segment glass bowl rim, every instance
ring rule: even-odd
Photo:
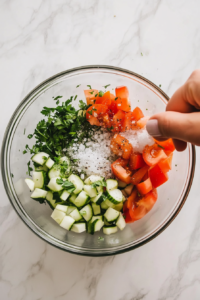
[[[84,256],[97,257],[114,255],[130,251],[139,247],[147,243],[152,240],[165,230],[177,216],[182,208],[187,198],[191,188],[194,176],[195,169],[196,155],[195,146],[191,144],[191,154],[192,158],[191,169],[191,173],[189,179],[188,184],[185,191],[179,204],[174,210],[169,219],[155,230],[149,237],[135,245],[129,246],[122,249],[117,250],[113,249],[109,252],[96,253],[96,249],[92,249],[90,253],[86,251],[74,251],[74,248],[70,248],[66,249],[54,243],[52,239],[48,238],[48,234],[45,235],[31,226],[26,218],[22,215],[24,213],[17,210],[12,200],[9,185],[6,178],[6,168],[4,168],[5,158],[5,153],[8,136],[11,126],[16,116],[20,111],[23,106],[30,97],[32,95],[44,85],[46,85],[56,79],[63,76],[73,72],[78,71],[92,69],[104,69],[122,72],[132,75],[146,82],[153,87],[168,101],[169,99],[168,95],[161,89],[155,84],[151,81],[139,74],[123,68],[107,65],[86,65],[69,69],[56,74],[50,77],[39,84],[27,94],[24,98],[18,105],[11,117],[6,128],[3,138],[1,150],[1,167],[2,179],[6,193],[12,206],[20,218],[29,228],[33,232],[38,236],[51,245],[57,248],[73,254],[76,254]],[[38,226],[33,222],[36,228]]]

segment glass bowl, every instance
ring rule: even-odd
[[[87,233],[77,234],[73,232],[68,232],[59,226],[50,218],[51,210],[49,206],[44,204],[40,204],[30,198],[30,193],[24,182],[26,176],[27,164],[31,155],[22,153],[26,144],[32,145],[34,140],[28,140],[27,135],[33,132],[38,122],[43,118],[40,112],[44,106],[55,106],[55,102],[52,97],[62,95],[64,100],[69,99],[71,95],[78,95],[75,106],[78,106],[78,100],[85,99],[83,90],[89,85],[96,89],[103,90],[102,86],[109,84],[111,91],[117,86],[125,85],[129,89],[132,108],[139,106],[147,116],[159,112],[164,111],[169,98],[161,89],[151,82],[143,77],[130,71],[114,67],[101,65],[103,66],[85,66],[68,70],[58,74],[46,80],[29,93],[19,105],[15,111],[8,124],[4,137],[2,148],[1,161],[2,175],[5,188],[11,203],[20,217],[28,227],[40,237],[52,245],[69,252],[77,254],[92,256],[103,256],[121,253],[138,247],[148,242],[159,234],[169,225],[179,212],[187,198],[193,180],[195,164],[195,147],[190,144],[187,145],[187,149],[181,153],[175,152],[173,159],[173,168],[170,172],[168,182],[158,188],[158,199],[152,210],[142,219],[132,224],[128,224],[124,230],[109,236],[104,236],[101,231],[91,236]],[[104,239],[97,239],[102,235]]]

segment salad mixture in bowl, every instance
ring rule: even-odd
[[[9,199],[16,212],[28,227],[40,237],[52,245],[69,252],[83,255],[98,256],[118,254],[138,247],[148,242],[162,232],[176,217],[187,198],[193,180],[195,161],[195,149],[190,143],[186,150],[180,153],[174,150],[172,140],[158,142],[148,135],[145,125],[149,117],[156,113],[164,111],[168,100],[167,95],[157,86],[145,78],[131,71],[109,66],[85,66],[62,72],[51,77],[34,88],[23,100],[16,109],[8,124],[2,145],[1,158],[2,179]]]
[[[36,143],[30,148],[27,144],[23,154],[29,152],[32,156],[28,164],[28,174],[33,176],[24,180],[31,192],[31,198],[41,204],[46,203],[53,209],[51,216],[62,228],[78,233],[86,232],[93,234],[101,229],[106,236],[124,229],[127,223],[131,223],[141,219],[152,209],[158,198],[157,188],[168,180],[168,173],[172,168],[173,152],[175,148],[171,139],[163,142],[158,142],[148,135],[145,126],[150,117],[144,115],[142,111],[138,106],[132,108],[129,98],[129,92],[126,86],[116,87],[114,95],[109,89],[109,85],[104,87],[104,91],[100,91],[91,87],[84,91],[86,101],[80,100],[78,110],[72,106],[77,96],[73,96],[65,101],[61,95],[54,98],[56,106],[52,107],[43,107],[41,113],[44,118],[38,122],[33,134],[28,135],[29,140],[35,137]]]

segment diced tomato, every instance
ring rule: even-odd
[[[116,163],[114,164],[118,164],[125,168],[125,166],[126,168],[128,164],[128,160],[126,160],[120,157],[121,158],[119,158],[112,164]]]
[[[137,126],[141,129],[145,127],[147,122],[148,121],[150,117],[146,116],[147,117],[144,117],[137,121]]]
[[[123,167],[121,165],[114,162],[115,163],[111,164],[111,168],[112,170],[114,175],[120,180],[128,184],[132,181],[131,180],[130,172],[129,172]]]
[[[113,130],[114,132],[118,132],[122,131],[123,124],[125,116],[125,112],[124,112],[120,110],[113,116],[112,120],[112,124]]]
[[[149,169],[149,176],[151,180],[152,186],[155,188],[159,187],[161,185],[167,181],[168,180],[168,176],[166,172],[165,174],[161,169],[158,164],[154,166]]]
[[[150,166],[152,166],[158,163],[161,159],[165,159],[167,156],[163,150],[156,144],[152,145],[153,146],[146,145],[143,151],[143,158],[146,164]]]
[[[149,177],[148,172],[147,172],[142,179],[142,181],[144,181],[148,179]]]
[[[105,94],[101,97],[98,96],[96,99],[95,104],[103,104],[108,106],[108,108],[111,104],[112,100],[110,98],[110,91],[105,92],[107,93],[103,93]]]
[[[109,113],[110,117],[113,117],[118,111],[117,105],[115,100],[114,99],[110,99],[113,101],[111,101],[111,105],[109,107]]]
[[[168,156],[170,156],[173,152],[169,150],[164,150],[165,154]]]
[[[126,138],[116,133],[111,141],[111,151],[117,155],[120,156],[125,159],[129,159],[130,156],[133,150],[132,146]]]
[[[157,199],[157,193],[156,189],[154,189],[138,200],[134,201],[133,205],[129,209],[129,213],[132,219],[134,220],[138,220],[145,216],[152,208],[154,205]]]
[[[158,165],[162,171],[163,173],[167,173],[168,171],[172,169],[172,163],[173,153],[172,153],[165,159],[161,160],[158,164]]]
[[[135,202],[139,200],[139,198],[137,190],[134,188],[134,189],[129,197],[128,196],[127,203],[127,208],[129,209],[133,206]]]
[[[90,120],[92,116],[99,119],[100,120],[102,119],[104,115],[108,112],[108,107],[106,105],[100,104],[94,104],[88,108],[86,112],[86,116],[87,120]]]
[[[133,174],[131,178],[131,182],[135,185],[140,183],[143,178],[148,171],[149,167],[150,166],[146,165],[140,169]]]
[[[84,90],[84,92],[86,99],[87,105],[92,104],[94,104],[95,96],[97,93],[98,95],[98,90],[91,89],[89,90]]]
[[[162,150],[167,150],[174,151],[175,149],[175,147],[173,143],[173,141],[170,137],[170,139],[163,141],[159,141],[155,140],[158,145],[159,145],[164,149]]]
[[[131,170],[136,170],[140,168],[141,168],[146,165],[143,159],[143,157],[141,153],[136,153],[132,152],[129,160],[129,166]]]
[[[125,111],[130,111],[131,109],[131,107],[129,99],[129,92],[126,86],[121,86],[123,87],[117,87],[115,90],[117,100],[116,101],[118,109]]]
[[[136,185],[137,189],[140,194],[144,195],[151,191],[152,189],[152,184],[150,178],[148,178],[148,179]]]
[[[126,223],[130,223],[134,222],[131,217],[129,211],[129,209],[127,207],[127,201],[125,201],[123,205],[123,215],[125,219],[125,220]]]
[[[99,120],[95,117],[94,116],[90,116],[88,120],[91,125],[101,126],[100,125],[100,124]]]
[[[144,117],[144,115],[140,108],[138,107],[136,107],[133,111],[132,113],[135,120],[137,121]]]
[[[114,94],[110,93],[110,99],[113,101],[115,101],[116,96]]]
[[[103,117],[103,120],[102,118],[103,125],[102,126],[106,128],[111,128],[112,124],[109,116],[107,112]]]

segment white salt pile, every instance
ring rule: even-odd
[[[92,174],[98,174],[106,178],[112,177],[112,173],[110,165],[116,158],[113,154],[110,149],[110,143],[112,138],[114,134],[112,133],[104,132],[102,133],[98,132],[94,134],[93,139],[96,141],[88,141],[86,140],[79,144],[75,144],[70,148],[68,149],[68,153],[72,159],[78,159],[78,167],[77,169],[79,173],[84,172],[88,176]],[[133,130],[118,133],[126,138],[127,138],[132,145],[135,152],[142,152],[144,148],[147,144],[150,145],[154,145],[154,140],[148,133],[145,129],[135,131]],[[81,177],[84,179],[82,173]]]
[[[155,143],[153,138],[149,135],[146,129],[143,129],[139,130],[130,130],[125,132],[121,132],[120,135],[124,136],[127,140],[128,139],[131,144],[132,144],[134,152],[138,152],[142,153],[143,150],[146,145],[148,145],[150,146],[154,144]]]

